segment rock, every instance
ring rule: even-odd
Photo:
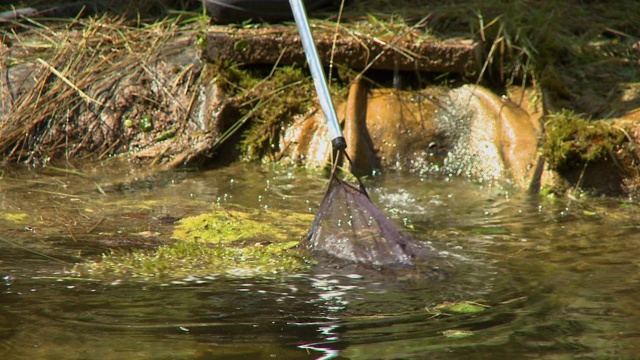
[[[436,121],[439,132],[450,138],[452,148],[444,162],[444,168],[449,172],[466,175],[472,178],[483,180],[494,180],[509,179],[522,188],[528,188],[532,178],[532,172],[536,163],[536,156],[540,127],[538,123],[539,115],[530,115],[528,111],[514,102],[496,95],[487,89],[479,86],[466,85],[451,91],[446,95]]]
[[[438,172],[448,175],[458,175],[484,181],[510,181],[524,190],[539,181],[538,140],[541,130],[538,122],[541,112],[530,108],[528,101],[522,100],[529,95],[521,91],[511,91],[513,101],[506,97],[499,97],[484,87],[468,85],[449,90],[435,88],[420,92],[411,92],[388,89],[378,90],[369,90],[361,83],[357,82],[351,87],[348,102],[337,105],[337,113],[344,123],[344,134],[348,145],[347,150],[355,165],[353,171],[358,175],[367,174],[376,169],[392,168],[420,172]],[[281,141],[282,155],[295,162],[317,167],[327,164],[331,152],[323,116],[319,111],[297,119],[294,125],[285,131]]]
[[[432,158],[435,163],[438,152],[434,143],[439,137],[433,120],[439,105],[432,99],[441,95],[442,89],[434,88],[421,93],[408,92],[389,89],[371,91],[367,106],[367,128],[374,145],[375,150],[382,168],[414,169],[424,163],[424,159]]]

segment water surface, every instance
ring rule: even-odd
[[[367,271],[331,272],[324,269],[304,273],[254,277],[190,276],[175,279],[75,278],[68,273],[75,263],[94,259],[113,248],[151,248],[169,242],[175,219],[210,211],[214,205],[237,204],[251,208],[283,209],[312,213],[320,202],[327,181],[319,173],[241,165],[225,169],[205,171],[181,171],[146,176],[131,168],[110,166],[72,171],[52,168],[41,171],[6,169],[0,182],[0,349],[1,359],[331,359],[387,359],[604,358],[632,358],[640,351],[639,226],[640,212],[636,204],[618,199],[546,199],[528,196],[501,186],[450,179],[420,178],[414,175],[386,174],[367,183],[374,202],[422,241],[429,241],[452,271],[448,280],[434,283],[409,274],[398,276]],[[486,306],[486,311],[470,314],[445,314],[434,310],[438,303],[472,301]],[[464,330],[468,336],[456,338],[446,336],[449,330]]]

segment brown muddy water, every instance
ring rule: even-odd
[[[71,172],[53,168],[38,171],[5,168],[0,186],[0,359],[491,359],[508,358],[565,359],[635,358],[640,351],[640,246],[640,210],[636,204],[618,199],[547,199],[515,192],[502,186],[442,178],[420,178],[414,175],[385,174],[367,182],[374,202],[423,241],[429,241],[451,268],[450,278],[440,282],[355,271],[338,273],[311,271],[273,276],[223,276],[216,274],[159,279],[74,277],[69,271],[75,263],[97,259],[111,248],[154,247],[169,241],[175,219],[211,211],[213,204],[238,204],[252,208],[284,209],[304,213],[315,211],[327,183],[319,173],[241,165],[219,170],[199,172],[180,171],[145,177],[132,169],[106,165],[101,168]],[[470,313],[434,310],[440,303],[470,301],[483,305],[483,311]]]

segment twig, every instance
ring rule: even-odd
[[[74,84],[56,69],[49,64],[45,61],[40,58],[37,58],[37,61],[47,67],[51,72],[57,76],[64,82],[76,91],[78,92],[81,97],[85,100],[96,104],[101,106],[105,106],[102,103],[92,98],[85,93]]]
[[[334,36],[332,42],[332,46],[330,56],[329,67],[328,84],[331,85],[332,79],[332,75],[334,63],[334,58],[336,46],[339,30],[344,8],[345,0],[341,0],[340,7],[336,24],[334,32]]]
[[[88,229],[86,233],[88,234],[92,232],[102,223],[106,216],[105,217],[104,211],[100,219],[89,229]]]
[[[402,33],[398,36],[394,37],[391,41],[386,44],[386,48],[387,47],[395,51],[399,51],[395,48],[395,44],[399,41],[407,34],[411,31],[418,27],[423,25],[430,16],[431,15],[426,15],[428,16],[423,17],[420,21]],[[368,69],[386,52],[383,50],[375,57],[369,63],[350,83],[348,87],[352,85],[355,81],[359,80]],[[406,51],[400,54],[404,56],[408,56]]]

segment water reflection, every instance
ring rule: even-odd
[[[640,212],[637,205],[617,200],[548,200],[521,195],[495,185],[386,176],[370,184],[373,201],[438,250],[452,270],[448,281],[429,281],[416,277],[365,272],[344,272],[318,267],[308,273],[258,277],[189,276],[148,282],[118,277],[110,280],[70,278],[67,271],[75,261],[96,257],[111,246],[154,246],[153,242],[139,233],[151,231],[153,240],[162,243],[169,235],[173,224],[154,220],[162,216],[180,217],[209,211],[214,204],[237,203],[253,208],[265,206],[305,212],[319,203],[325,184],[319,175],[287,170],[254,169],[241,167],[202,173],[170,173],[122,187],[120,175],[101,172],[84,177],[65,174],[16,174],[13,180],[2,179],[0,190],[2,214],[27,214],[18,221],[0,217],[0,359],[58,358],[63,359],[271,359],[328,359],[335,358],[380,359],[469,358],[527,357],[544,358],[625,358],[640,351],[639,271]],[[487,310],[474,314],[447,314],[432,311],[440,303],[468,300],[487,305]],[[471,335],[459,338],[444,336],[450,330],[465,330]],[[101,196],[94,183],[98,183],[107,194]]]

